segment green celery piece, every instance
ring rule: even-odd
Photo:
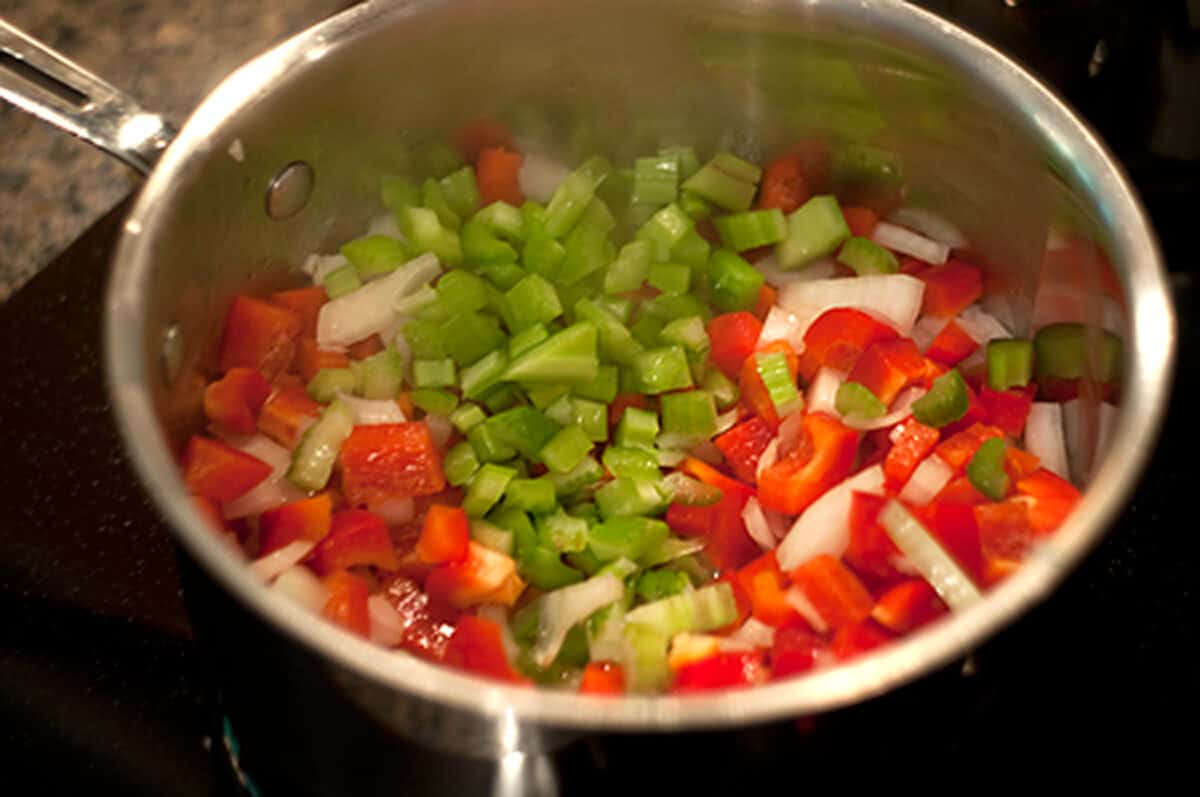
[[[672,596],[683,592],[691,586],[690,580],[686,574],[678,571],[661,569],[645,571],[638,577],[635,588],[636,594],[645,601],[653,601]]]
[[[659,514],[667,508],[667,500],[659,488],[659,482],[627,478],[617,478],[597,489],[594,496],[597,505],[603,517],[635,516]]]
[[[623,325],[627,325],[633,318],[634,303],[628,299],[617,296],[605,295],[594,298],[596,304],[606,310]]]
[[[840,386],[836,394],[835,405],[838,412],[844,416],[851,416],[863,419],[871,419],[881,417],[887,412],[887,407],[869,388],[857,382],[847,381]]]
[[[994,501],[1004,500],[1010,485],[1010,478],[1004,466],[1007,447],[1005,441],[999,438],[991,438],[981,445],[967,465],[966,474],[971,484],[984,495]]]
[[[539,546],[536,530],[528,515],[523,511],[511,506],[502,506],[489,513],[488,520],[497,526],[512,533],[515,552],[519,553]]]
[[[476,404],[464,402],[451,414],[450,419],[455,428],[462,434],[466,434],[469,430],[485,420],[486,416],[482,409]]]
[[[680,318],[698,315],[706,321],[710,316],[709,309],[705,302],[693,295],[673,295],[663,294],[643,303],[641,310],[642,316],[651,316],[665,323]]]
[[[896,273],[899,268],[898,260],[891,252],[865,237],[851,236],[842,246],[837,256],[839,262],[849,267],[859,275]]]
[[[481,397],[500,382],[508,363],[508,359],[503,349],[497,348],[472,364],[462,369],[460,376],[460,385],[464,397],[473,399]]]
[[[544,206],[532,200],[526,200],[520,208],[523,222],[523,232],[526,240],[535,235],[545,235],[546,211]]]
[[[563,243],[543,232],[531,234],[527,239],[522,252],[522,261],[528,270],[541,275],[549,279],[554,279],[561,269],[566,256],[566,249]]]
[[[1057,323],[1043,327],[1034,335],[1034,367],[1037,380],[1041,383],[1048,379],[1058,379],[1069,380],[1090,377],[1101,383],[1120,382],[1123,362],[1123,343],[1121,338],[1106,330],[1089,328],[1080,323]]]
[[[575,422],[582,428],[589,439],[594,442],[605,442],[608,438],[608,409],[607,404],[587,399],[575,397],[571,399],[575,417]]]
[[[610,562],[623,557],[636,561],[647,553],[656,549],[669,536],[669,528],[664,521],[642,517],[613,517],[589,528],[589,546],[598,559],[604,562]]]
[[[626,579],[630,576],[638,572],[640,566],[632,560],[624,557],[621,557],[610,562],[604,563],[599,567],[598,572],[610,574],[622,580]],[[592,555],[598,563],[599,559],[592,553]]]
[[[839,194],[852,191],[857,188],[874,187],[901,186],[904,182],[904,167],[902,158],[899,154],[873,146],[861,144],[852,144],[837,149],[833,154],[831,165],[831,177],[835,191]]]
[[[656,481],[662,478],[657,459],[648,449],[640,447],[626,447],[611,445],[606,447],[602,455],[602,461],[607,470],[617,478],[639,479],[646,481]]]
[[[693,353],[707,355],[710,349],[710,342],[704,322],[698,315],[674,320],[663,327],[659,334],[660,339],[663,343],[682,345],[686,351]]]
[[[513,332],[519,332],[536,324],[548,322],[560,316],[563,309],[557,292],[553,284],[540,275],[534,273],[528,275],[506,292],[505,296],[514,325]]]
[[[711,246],[694,228],[680,238],[673,246],[670,253],[670,260],[687,265],[695,271],[706,269],[710,258]]]
[[[421,147],[417,153],[418,159],[422,169],[422,173],[439,177],[447,175],[464,165],[463,157],[456,148],[441,140],[435,140]]]
[[[346,265],[332,271],[324,276],[322,283],[330,299],[335,299],[352,292],[362,286],[362,281],[356,268],[352,265]]]
[[[483,310],[488,304],[486,284],[481,278],[469,272],[456,269],[444,274],[438,281],[436,287],[439,299],[449,315]]]
[[[446,453],[443,463],[443,468],[448,483],[455,487],[467,484],[481,465],[477,454],[469,442],[463,441],[457,444]]]
[[[788,229],[787,221],[782,211],[776,207],[762,210],[748,211],[716,217],[713,222],[724,246],[736,253],[764,246],[777,244],[786,237]]]
[[[666,394],[660,398],[663,432],[670,434],[676,434],[709,438],[717,431],[717,415],[715,402],[712,395],[702,390],[695,390],[686,392]]]
[[[572,395],[582,399],[589,399],[606,404],[612,403],[619,391],[619,372],[615,365],[604,364],[599,366],[595,379],[585,382],[578,382],[571,386]]]
[[[682,180],[686,179],[696,172],[700,166],[697,156],[693,147],[686,145],[669,145],[660,148],[658,152],[659,156],[674,158],[677,164],[678,177]]]
[[[549,338],[550,334],[546,325],[539,322],[528,326],[512,336],[509,340],[509,357],[514,359],[535,347]]]
[[[449,358],[437,360],[414,360],[412,365],[413,371],[413,380],[416,387],[425,388],[455,387],[457,383],[457,374],[454,361]]]
[[[586,547],[583,550],[566,554],[565,558],[570,565],[580,570],[589,575],[595,575],[606,566],[591,552],[590,548]]]
[[[423,317],[434,315],[426,312],[438,303],[438,293],[428,284],[423,284],[413,292],[399,298],[393,303],[393,308],[397,315],[404,317],[412,315]]]
[[[986,351],[987,383],[992,390],[1002,391],[1017,387],[1022,388],[1029,384],[1033,370],[1033,342],[1028,340],[1008,340],[996,339],[988,342]]]
[[[694,229],[694,222],[676,204],[670,204],[657,212],[638,229],[636,239],[651,242],[655,248],[654,260],[664,262],[669,258],[672,248],[690,232]]]
[[[459,216],[450,206],[446,200],[437,181],[431,178],[423,182],[421,187],[422,197],[422,205],[435,213],[441,225],[450,230],[457,231],[462,227],[462,220]]]
[[[482,202],[474,170],[470,165],[466,165],[442,178],[438,183],[441,195],[454,213],[462,219],[467,219],[478,210]]]
[[[486,462],[475,474],[468,486],[467,492],[462,501],[462,507],[470,517],[483,517],[501,499],[508,484],[516,475],[516,469]]]
[[[691,387],[693,383],[686,355],[681,347],[674,345],[648,350],[638,354],[631,365],[636,380],[641,387],[641,392],[652,395]]]
[[[661,206],[674,201],[678,189],[679,173],[679,161],[677,155],[638,158],[635,160],[634,183],[631,201]]]
[[[570,392],[570,385],[542,384],[530,386],[526,391],[526,395],[532,405],[537,409],[541,410],[564,426],[569,422],[558,420],[557,416],[551,413],[551,408],[565,402]]]
[[[563,261],[555,277],[556,283],[565,287],[573,285],[592,274],[598,272],[614,260],[615,253],[608,236],[615,222],[601,199],[594,199],[576,226],[566,237]]]
[[[589,203],[593,200],[597,184],[591,176],[578,170],[571,173],[556,190],[546,207],[545,230],[552,238],[562,238],[572,229],[582,216]]]
[[[962,418],[969,408],[969,397],[966,384],[957,369],[952,369],[934,380],[928,392],[912,404],[912,411],[916,420],[928,426],[939,428]]]
[[[692,591],[688,591],[639,606],[626,614],[627,624],[649,627],[668,636],[686,632],[705,632],[724,627],[735,621],[738,615],[737,605],[730,584],[723,581]]]
[[[484,422],[472,427],[466,434],[467,439],[475,450],[480,461],[485,462],[505,462],[514,458],[517,453],[516,449],[502,440],[491,425]]]
[[[712,254],[708,268],[709,282],[712,303],[723,312],[733,312],[752,309],[756,305],[764,280],[763,274],[738,255],[728,250],[718,250]]]
[[[622,364],[630,364],[643,349],[624,325],[612,314],[591,299],[582,299],[573,306],[576,317],[581,320],[593,323],[598,331],[600,356],[608,360]]]
[[[568,390],[547,406],[544,406],[543,411],[547,416],[564,427],[575,423],[575,415],[574,406],[569,394]]]
[[[352,394],[357,392],[359,382],[357,373],[352,368],[341,368],[337,369],[322,369],[310,380],[306,388],[309,396],[315,401],[322,403],[327,403],[335,399],[339,393],[345,393]]]
[[[728,211],[744,211],[749,209],[753,200],[761,170],[756,166],[726,153],[720,153],[684,182],[681,187]]]
[[[341,247],[341,253],[354,267],[360,278],[365,279],[373,276],[390,273],[410,259],[410,254],[402,241],[386,235],[367,235],[348,242]]]
[[[558,507],[553,513],[540,516],[536,521],[539,545],[563,553],[571,553],[583,551],[588,546],[588,522],[584,519],[570,516]],[[553,500],[553,492],[550,499]]]
[[[506,291],[522,279],[528,272],[514,262],[496,263],[484,265],[479,269],[481,273],[500,290]]]
[[[539,589],[548,591],[560,588],[583,580],[585,574],[563,563],[559,552],[540,546],[534,546],[518,553],[517,562],[517,570],[525,580]]]
[[[446,356],[446,350],[441,332],[441,323],[434,320],[414,319],[407,322],[402,329],[402,333],[415,358],[428,359],[439,359]]]
[[[440,415],[449,416],[457,406],[459,400],[456,394],[447,390],[432,388],[422,388],[411,391],[409,396],[414,406],[420,409],[428,415]]]
[[[506,338],[493,319],[476,312],[466,312],[456,314],[443,323],[440,330],[447,353],[460,367],[469,366],[488,354],[498,349],[505,344]]]
[[[469,527],[469,531],[471,539],[490,549],[511,557],[514,550],[514,533],[482,519],[471,519]]]
[[[522,393],[515,385],[504,383],[492,386],[478,398],[490,413],[499,413],[522,403]]]
[[[517,450],[525,459],[536,460],[541,450],[560,430],[560,426],[532,407],[524,406],[517,406],[492,416],[483,424],[493,429],[499,440]]]
[[[583,489],[601,480],[605,474],[603,466],[593,457],[589,456],[567,474],[550,474],[548,477],[555,486],[557,495],[561,498],[567,498],[574,495]]]
[[[406,177],[394,175],[384,175],[381,179],[380,198],[385,207],[394,213],[398,213],[407,207],[420,205],[420,188],[415,182]]]
[[[691,283],[692,269],[687,265],[671,263],[656,263],[650,267],[647,279],[648,284],[666,294],[683,294],[687,293]]]
[[[774,407],[780,417],[790,414],[802,405],[802,398],[796,386],[796,382],[789,368],[786,355],[782,352],[758,352],[754,355],[756,371],[765,388]]]
[[[359,392],[362,397],[369,399],[393,399],[400,393],[403,386],[403,359],[397,350],[389,347],[359,362],[358,374]]]
[[[724,411],[734,406],[740,398],[740,393],[738,385],[728,378],[718,369],[709,369],[700,382],[700,386],[712,394],[719,410]]]
[[[494,234],[515,244],[525,241],[525,221],[521,210],[501,200],[498,200],[481,209],[473,218],[488,227]]]
[[[452,266],[460,266],[464,260],[460,239],[456,231],[443,225],[435,212],[426,208],[406,207],[400,214],[400,226],[409,242],[417,253],[432,252],[442,263]]]
[[[461,233],[461,246],[464,263],[482,267],[515,264],[518,258],[518,252],[512,245],[496,236],[487,226],[473,219],[463,225]]]
[[[645,626],[634,624],[626,624],[622,632],[622,664],[626,679],[627,688],[634,693],[657,693],[665,689],[670,683],[672,675],[668,662],[669,637]]]
[[[788,216],[788,236],[775,248],[780,267],[784,269],[795,269],[806,265],[819,258],[832,254],[851,235],[836,199],[833,195],[819,195],[810,198],[807,202]]]
[[[543,513],[553,511],[557,505],[556,495],[554,485],[548,479],[540,478],[518,478],[512,480],[507,487],[505,497],[506,506],[511,506],[529,512]]]
[[[758,183],[762,175],[762,169],[758,165],[727,152],[721,152],[714,156],[710,163],[732,177],[752,183]]]
[[[553,335],[547,340],[514,359],[506,370],[504,378],[509,381],[528,382],[575,382],[586,381],[596,378],[599,366],[597,354],[597,328],[593,323],[579,322]]]
[[[628,447],[638,447],[650,450],[654,448],[660,429],[658,414],[654,411],[635,407],[627,407],[618,424],[614,437],[614,441],[617,446]]]
[[[635,240],[624,245],[620,250],[616,259],[609,267],[604,280],[604,290],[608,295],[638,290],[646,279],[651,262],[655,259],[655,244],[648,240]]]
[[[654,348],[661,344],[660,334],[665,324],[664,320],[648,315],[642,315],[633,325],[630,329],[632,335],[643,347]]]
[[[683,538],[671,536],[663,540],[658,547],[649,551],[638,559],[638,564],[644,567],[651,567],[686,559],[692,559],[694,554],[702,552],[705,546],[705,541],[701,538]],[[685,568],[698,583],[707,583],[713,580],[713,574],[711,568],[705,573],[697,573]]]
[[[303,490],[313,492],[323,489],[328,482],[342,445],[352,431],[356,421],[355,411],[340,399],[336,399],[324,409],[319,419],[306,430],[292,455],[292,461],[285,477],[293,484]]]
[[[697,221],[714,216],[715,208],[706,200],[692,191],[682,190],[678,200],[679,207],[691,218]]]
[[[662,490],[668,497],[671,503],[692,506],[706,506],[714,504],[720,501],[723,495],[719,488],[701,482],[687,475],[681,471],[676,471],[671,473],[662,480]]]
[[[552,473],[561,474],[569,473],[587,457],[593,446],[593,442],[580,426],[572,424],[563,428],[542,446],[539,455],[540,461],[544,462]]]

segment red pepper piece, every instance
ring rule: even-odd
[[[894,580],[901,575],[894,564],[902,555],[878,520],[878,516],[889,498],[855,491],[852,495],[849,521],[850,539],[844,555],[844,560],[860,574],[886,581]]]
[[[271,392],[271,385],[258,371],[248,368],[236,367],[231,369],[220,379],[207,385],[204,394],[204,407],[206,418],[230,431],[240,434],[253,434],[256,427],[256,416]]]
[[[276,442],[290,449],[297,443],[303,430],[321,414],[321,405],[310,398],[304,388],[294,387],[280,387],[275,390],[264,404],[259,413],[257,424],[258,430]]]
[[[272,474],[272,467],[267,463],[217,440],[194,435],[189,440],[183,459],[183,478],[190,492],[223,504],[241,496]]]
[[[579,688],[579,693],[606,695],[623,694],[625,690],[625,679],[622,666],[617,663],[606,661],[592,661],[585,666]]]
[[[929,359],[951,368],[968,357],[979,348],[979,344],[963,330],[954,319],[947,323],[930,344],[925,354]]]
[[[312,567],[319,575],[356,566],[374,566],[387,571],[393,571],[398,568],[399,562],[394,545],[385,523],[380,517],[366,510],[354,509],[346,509],[333,513],[329,533],[322,538],[313,551]]]
[[[1004,467],[1011,480],[1014,483],[1038,471],[1040,467],[1040,459],[1036,456],[1025,451],[1015,445],[1007,445],[1005,452],[1005,460]]]
[[[316,374],[325,369],[341,369],[350,367],[350,359],[345,352],[319,349],[315,338],[310,337],[301,337],[297,342],[293,362],[294,368],[306,382],[311,380]]]
[[[322,614],[348,630],[365,638],[370,636],[370,617],[367,603],[369,595],[369,586],[365,580],[349,572],[338,571],[325,576],[323,583],[328,593],[328,598],[322,610]]]
[[[861,622],[869,616],[874,605],[874,601],[870,593],[854,573],[837,558],[824,553],[808,561],[791,573],[792,579],[828,626],[835,630]]]
[[[807,628],[799,625],[791,625],[777,630],[771,652],[771,676],[773,680],[810,671],[816,666],[819,655],[826,647],[824,640]]]
[[[447,646],[444,660],[446,664],[468,672],[511,683],[525,683],[526,679],[517,672],[509,661],[504,648],[502,633],[498,623],[468,614],[461,617]]]
[[[808,382],[812,381],[819,369],[824,366],[844,372],[852,370],[863,351],[874,343],[897,339],[897,333],[889,326],[856,309],[848,308],[835,308],[825,312],[810,325],[804,336],[805,347],[800,355],[798,365],[800,375]]]
[[[984,581],[989,584],[995,583],[1014,571],[1025,558],[1035,541],[1035,534],[1030,522],[1028,502],[1018,497],[995,503],[987,503],[976,505],[973,510],[977,526],[984,563]]]
[[[755,207],[759,209],[780,208],[786,215],[797,209],[810,198],[811,192],[805,179],[801,160],[796,155],[785,155],[768,163],[764,168],[759,195]]]
[[[260,556],[264,556],[297,540],[321,541],[332,529],[333,503],[330,493],[322,493],[315,496],[286,504],[263,512],[258,520],[261,542]]]
[[[710,359],[730,379],[738,379],[744,363],[755,350],[763,325],[752,313],[742,311],[715,316],[708,324],[707,329],[710,340]]]
[[[301,335],[311,337],[316,335],[318,318],[320,309],[328,300],[328,296],[324,287],[319,285],[279,292],[269,295],[268,300],[295,313],[301,322]]]
[[[844,207],[841,212],[852,235],[869,238],[873,232],[879,220],[878,214],[869,207]]]
[[[937,429],[925,425],[914,419],[910,419],[901,424],[899,436],[888,450],[883,462],[884,473],[889,487],[898,488],[908,482],[917,467],[934,449],[939,441],[940,435]]]
[[[754,413],[773,426],[778,425],[780,418],[757,368],[757,355],[779,352],[785,355],[789,372],[794,383],[798,370],[798,357],[788,343],[781,340],[771,342],[758,352],[744,360],[740,376],[740,394],[742,402]]]
[[[775,434],[770,425],[759,416],[753,416],[713,439],[715,444],[722,453],[727,463],[739,480],[748,483],[755,483],[759,459]]]
[[[403,628],[400,647],[415,655],[434,661],[441,661],[453,630],[453,623],[457,618],[456,613],[440,618],[431,612],[429,596],[423,591],[418,583],[410,578],[397,575],[384,582],[382,594],[401,617]]]
[[[1067,517],[1081,499],[1081,494],[1075,486],[1048,470],[1040,469],[1016,481],[1017,494],[1031,498],[1032,504],[1029,509],[1029,521],[1034,531],[1040,534],[1047,534],[1056,530]]]
[[[766,672],[761,655],[756,652],[720,652],[705,659],[684,666],[676,673],[672,691],[678,693],[685,693],[755,685],[765,680]]]
[[[798,514],[827,490],[850,474],[859,444],[859,433],[832,417],[823,413],[809,413],[804,416],[800,441],[794,450],[764,470],[759,479],[759,499],[765,507],[788,514]]]
[[[271,381],[291,363],[295,344],[302,327],[302,320],[291,310],[254,297],[239,295],[234,298],[226,319],[218,360],[221,372],[240,366],[257,370]]]
[[[761,622],[779,628],[797,616],[797,612],[786,600],[787,579],[779,567],[774,551],[769,551],[737,571],[736,578],[750,600],[752,615]]]
[[[1022,435],[1033,401],[1033,389],[1014,389],[1003,391],[996,391],[983,384],[979,391],[978,398],[985,411],[988,423],[999,428],[1010,437],[1017,438]]]
[[[922,381],[926,375],[926,362],[911,339],[901,338],[894,340],[876,342],[865,349],[848,375],[848,381],[858,382],[872,391],[888,407],[902,389]]]
[[[841,661],[847,661],[870,652],[887,644],[894,638],[869,619],[859,623],[842,627],[837,631],[832,642],[832,650],[836,658]]]
[[[523,159],[521,154],[499,147],[488,147],[480,150],[476,165],[477,181],[484,206],[497,201],[503,201],[515,207],[520,207],[525,200],[520,187],[519,174]]]
[[[465,559],[468,553],[469,533],[469,521],[465,511],[460,508],[441,505],[433,505],[427,510],[421,534],[416,546],[416,553],[422,561],[432,564],[459,562]]]
[[[425,589],[435,606],[462,609],[481,603],[506,587],[511,576],[515,574],[515,562],[509,557],[491,550],[470,540],[466,557],[460,562],[440,565],[431,571],[425,580]]]
[[[947,611],[946,607],[929,584],[922,579],[909,579],[891,588],[880,597],[872,611],[871,618],[887,629],[898,634],[903,634],[929,622]]]
[[[952,468],[961,472],[980,447],[986,440],[996,437],[1003,437],[1003,430],[993,426],[988,426],[980,423],[976,423],[960,431],[953,434],[937,446],[935,453],[939,456]]]
[[[981,297],[983,290],[982,271],[977,267],[956,259],[950,259],[946,263],[926,269],[917,275],[925,284],[922,313],[940,318],[952,318]]]
[[[440,456],[423,421],[355,427],[344,443],[341,452],[343,491],[349,503],[358,506],[372,506],[386,500],[433,494],[445,488],[445,482]]]
[[[765,282],[760,288],[759,294],[754,308],[752,312],[754,316],[760,320],[764,320],[772,308],[776,304],[778,297],[778,290],[773,286]]]
[[[722,492],[722,499],[716,504],[703,507],[689,507],[699,512],[682,513],[690,516],[683,524],[698,524],[703,527],[697,535],[705,539],[707,556],[719,570],[735,569],[744,565],[760,553],[758,546],[747,534],[741,515],[746,502],[755,493],[751,488],[723,474],[699,460],[688,458],[681,467],[684,472],[705,483],[719,488]],[[679,522],[681,513],[677,510],[675,520]],[[672,519],[669,510],[667,520],[670,525]]]

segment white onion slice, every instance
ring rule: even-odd
[[[966,248],[968,244],[966,237],[956,226],[942,216],[928,209],[908,206],[897,209],[887,216],[887,221],[915,231],[935,241],[945,244],[953,250]]]
[[[801,318],[802,334],[812,322],[830,309],[848,307],[861,310],[892,326],[903,336],[909,336],[920,312],[925,287],[922,281],[909,275],[898,274],[872,275],[818,280],[791,284],[781,289],[778,303]]]
[[[412,520],[415,514],[415,502],[410,496],[403,498],[392,498],[370,506],[370,510],[381,517],[388,526],[400,526]]]
[[[1069,473],[1062,407],[1058,402],[1034,402],[1031,406],[1027,418],[1024,434],[1024,443],[1027,451],[1038,457],[1043,467],[1061,477],[1069,479]]]
[[[328,599],[328,592],[318,577],[306,567],[301,565],[294,565],[279,574],[270,588],[286,595],[303,607],[314,613],[320,613]]]
[[[756,348],[761,349],[771,342],[781,340],[789,344],[797,354],[802,353],[805,347],[801,325],[801,317],[775,304],[771,309],[764,322]]]
[[[310,540],[296,540],[252,562],[250,566],[253,572],[265,581],[271,581],[282,573],[300,562],[314,549],[315,543]]]
[[[918,348],[922,353],[926,352],[934,340],[938,336],[948,323],[946,319],[929,316],[923,316],[915,323],[911,333],[911,337]]]
[[[884,221],[880,221],[872,232],[871,239],[881,246],[934,265],[945,264],[951,248],[946,244],[932,239],[901,226]]]
[[[1011,338],[1012,334],[1008,327],[997,318],[976,304],[972,304],[963,310],[955,320],[964,333],[981,346],[986,345],[990,340]]]
[[[312,278],[313,283],[318,285],[323,284],[325,277],[332,272],[349,265],[349,261],[339,253],[325,255],[315,254],[309,254],[300,269]]]
[[[816,632],[821,633],[828,631],[828,625],[812,603],[800,588],[794,586],[785,592],[785,599]]]
[[[405,621],[383,594],[377,594],[369,597],[367,603],[371,641],[385,647],[394,647],[400,643],[403,638],[405,630]]]
[[[982,597],[976,586],[958,564],[941,546],[915,517],[899,501],[892,499],[885,505],[879,516],[879,521],[908,561],[917,569],[952,610],[960,611],[980,601]]]
[[[837,392],[846,379],[846,373],[827,367],[821,367],[806,391],[805,400],[809,412],[823,412],[837,417],[836,400]]]
[[[925,506],[936,497],[955,475],[955,471],[938,455],[932,454],[919,463],[899,493],[901,499],[915,506]]]
[[[899,394],[893,403],[892,409],[885,415],[877,418],[862,418],[855,416],[842,416],[842,422],[848,427],[862,431],[868,431],[893,426],[911,415],[913,403],[928,392],[922,387],[913,387],[905,390]]]
[[[406,422],[406,417],[396,401],[389,399],[376,400],[359,398],[339,392],[338,396],[344,403],[352,409],[355,415],[355,425],[365,426],[398,423]]]
[[[533,152],[524,155],[518,174],[518,181],[522,192],[527,198],[540,202],[547,202],[570,173],[566,167],[539,154]]]
[[[776,256],[772,253],[761,259],[754,264],[755,268],[762,274],[767,283],[781,289],[787,285],[831,278],[838,274],[838,263],[832,258],[823,258],[795,270],[785,270],[780,268]]]
[[[778,543],[772,531],[761,506],[756,497],[750,497],[744,506],[741,514],[747,533],[759,546],[764,552],[774,549]]]
[[[740,416],[739,410],[736,407],[728,411],[717,416],[716,421],[716,430],[713,436],[721,434],[735,426]]]
[[[238,449],[272,466],[272,473],[263,481],[244,494],[222,506],[222,516],[227,519],[232,519],[255,515],[284,504],[303,499],[307,495],[285,478],[291,463],[291,454],[287,449],[264,435],[254,434],[235,445]]]
[[[624,583],[611,573],[605,573],[581,582],[546,593],[541,599],[540,617],[536,640],[532,653],[535,663],[541,667],[549,666],[557,655],[569,630],[594,612],[621,599],[624,594]]]
[[[772,439],[764,450],[759,459],[756,468],[756,481],[760,479],[765,470],[779,461],[779,453],[780,439],[777,437]]]
[[[753,647],[770,647],[774,644],[775,634],[775,628],[751,617],[740,627],[729,635],[726,639],[747,644]]]
[[[850,531],[848,521],[853,491],[882,495],[884,490],[884,476],[881,465],[875,464],[846,479],[826,492],[801,513],[775,552],[782,571],[790,571],[820,554],[842,555],[849,543]]]
[[[323,305],[318,316],[317,341],[321,348],[348,346],[375,334],[383,334],[394,326],[399,316],[395,309],[396,300],[416,290],[436,277],[442,270],[435,255],[426,253],[402,265],[387,275]]]

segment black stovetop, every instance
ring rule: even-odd
[[[1106,539],[1051,599],[980,648],[968,676],[957,665],[863,705],[798,724],[780,723],[731,733],[591,737],[570,745],[552,759],[564,794],[630,789],[631,785],[730,787],[751,781],[793,783],[810,765],[825,773],[889,772],[918,762],[950,760],[989,772],[1040,763],[1120,769],[1132,763],[1159,772],[1185,758],[1187,734],[1174,731],[1199,705],[1191,652],[1197,644],[1199,544],[1185,514],[1195,445],[1200,439],[1197,416],[1200,300],[1194,286],[1192,215],[1200,205],[1200,141],[1179,140],[1154,127],[1177,110],[1174,97],[1200,78],[1195,2],[1162,2],[1152,15],[1122,2],[1033,3],[1007,9],[1001,1],[945,0],[923,3],[975,28],[1023,59],[1063,91],[1099,129],[1131,171],[1162,237],[1177,296],[1180,343],[1175,391],[1167,426],[1134,500]],[[0,309],[0,501],[6,513],[0,538],[0,769],[11,784],[27,775],[48,792],[213,795],[235,792],[212,675],[191,635],[172,540],[131,473],[109,413],[98,352],[103,286],[124,205],[114,210]],[[244,761],[276,754],[267,739],[241,739]],[[443,781],[433,772],[404,778],[410,790],[437,788]],[[1087,73],[1101,37],[1108,49],[1098,74]],[[1190,76],[1158,66],[1165,62],[1190,64]]]

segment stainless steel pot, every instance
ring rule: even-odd
[[[545,749],[566,734],[600,729],[667,731],[740,725],[824,711],[877,695],[963,655],[1047,596],[1100,537],[1130,494],[1155,439],[1167,398],[1174,345],[1173,315],[1156,241],[1134,190],[1101,141],[1046,88],[988,45],[934,16],[895,0],[679,0],[671,2],[520,0],[379,0],[353,8],[288,41],[235,72],[200,106],[175,137],[160,118],[4,26],[0,48],[77,91],[17,89],[13,75],[0,76],[0,93],[147,171],[161,152],[125,224],[113,267],[105,330],[111,394],[117,418],[140,476],[189,554],[239,605],[321,662],[322,688],[339,690],[386,727],[450,748],[488,756]],[[1058,534],[981,604],[881,652],[843,667],[749,691],[683,698],[664,696],[602,700],[488,683],[358,641],[267,590],[192,510],[172,452],[199,420],[199,393],[229,299],[238,291],[284,283],[309,252],[329,251],[378,213],[377,176],[419,164],[422,150],[469,118],[486,114],[506,120],[522,141],[572,159],[594,152],[621,159],[667,140],[731,148],[760,160],[802,134],[875,143],[903,154],[910,194],[951,219],[977,246],[995,292],[994,307],[1026,331],[1040,286],[1058,277],[1045,255],[1051,223],[1096,240],[1116,269],[1126,338],[1124,387],[1107,454],[1097,451],[1097,402],[1085,416],[1084,436],[1097,456],[1084,502]],[[1098,257],[1075,276],[1088,317],[1098,323],[1104,311]]]

